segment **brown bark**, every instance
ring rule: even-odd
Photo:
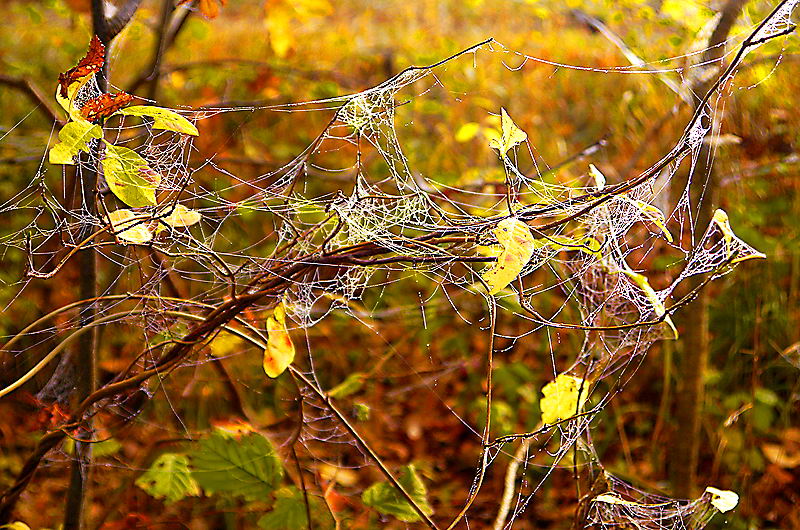
[[[703,288],[693,304],[679,317],[682,333],[677,380],[675,426],[669,459],[670,477],[674,496],[691,499],[696,494],[698,465],[701,442],[701,423],[705,392],[704,384],[709,360],[708,291]],[[697,229],[702,232],[711,220],[717,185],[714,170],[711,163],[711,148],[708,143],[703,143],[696,160],[690,187],[691,206]],[[747,0],[728,0],[722,8],[719,21],[707,43],[708,48],[702,56],[703,64],[717,64],[724,54],[724,43]],[[694,289],[703,279],[696,276],[687,281],[686,291]],[[709,87],[703,83],[693,87],[694,94],[705,94]],[[672,188],[678,197],[685,187]],[[696,111],[702,103],[697,98],[695,104]]]

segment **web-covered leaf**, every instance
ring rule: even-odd
[[[99,139],[103,136],[102,129],[98,126],[85,121],[73,121],[68,123],[59,131],[58,136],[60,142],[56,144],[50,149],[49,156],[50,163],[55,164],[60,164],[71,165],[75,163],[74,158],[81,152],[88,152],[90,149],[89,142],[93,139]]]
[[[169,109],[159,107],[136,105],[119,110],[119,114],[125,115],[151,118],[153,121],[151,127],[155,129],[159,129],[171,131],[193,136],[199,136],[198,128],[187,119],[176,112]]]
[[[499,222],[493,231],[499,243],[504,247],[497,259],[497,263],[490,269],[483,273],[482,277],[489,287],[489,294],[493,295],[499,292],[511,283],[518,275],[531,258],[534,248],[534,239],[527,225],[515,218],[508,218]]]
[[[523,130],[519,128],[506,112],[505,108],[501,108],[501,133],[500,138],[492,138],[489,143],[490,147],[497,149],[502,157],[506,157],[506,152],[527,139],[527,135]]]
[[[542,423],[551,424],[561,420],[569,418],[582,411],[584,405],[588,397],[588,382],[580,378],[563,373],[557,376],[555,380],[545,385],[542,389],[543,398],[539,401],[542,414]]]
[[[128,209],[120,209],[109,213],[108,218],[116,235],[121,241],[137,244],[143,244],[152,240],[153,234],[150,228],[149,217],[140,215],[133,211]]]
[[[113,193],[128,206],[135,207],[151,206],[156,204],[156,189],[161,179],[159,174],[150,169],[146,161],[136,152],[128,148],[106,143],[105,156],[102,161],[102,166],[106,182]]]

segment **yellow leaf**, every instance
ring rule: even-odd
[[[508,150],[526,140],[527,134],[516,125],[503,107],[501,110],[501,136],[499,139],[495,138],[491,139],[489,143],[490,147],[498,150],[503,158],[505,157]]]
[[[711,494],[711,505],[718,509],[721,512],[727,512],[733,509],[737,506],[739,499],[738,493],[728,490],[722,490],[712,487],[707,487],[705,492]]]
[[[559,420],[570,418],[581,411],[588,397],[588,383],[580,378],[563,373],[558,375],[554,381],[549,383],[542,388],[543,398],[539,401],[542,414],[542,423],[551,424]]]
[[[661,317],[665,315],[666,309],[663,303],[655,291],[649,283],[649,281],[644,275],[634,272],[629,269],[622,270],[622,272],[630,278],[638,286],[639,286],[645,296],[652,305],[655,313],[657,317]],[[670,317],[668,316],[663,320],[671,329],[676,340],[678,337],[678,333],[676,328]]]
[[[285,307],[283,301],[273,310],[273,314],[267,319],[268,345],[264,352],[263,363],[263,368],[266,374],[271,378],[275,378],[282,374],[293,361],[295,354],[295,349],[290,336],[286,327],[285,312]]]
[[[138,215],[133,211],[126,209],[120,209],[109,213],[109,220],[116,235],[120,240],[136,244],[143,244],[149,242],[154,237],[149,227],[149,218],[144,216]]]
[[[503,248],[494,267],[482,274],[483,279],[490,287],[489,294],[494,295],[503,289],[513,281],[531,258],[534,248],[534,239],[531,234],[530,230],[526,224],[514,218],[508,218],[499,222],[493,232]]]
[[[593,177],[597,189],[601,189],[605,187],[606,183],[606,179],[603,173],[599,170],[592,164],[589,164],[589,175]]]
[[[279,5],[271,4],[266,6],[267,12],[266,19],[266,23],[269,33],[270,44],[275,54],[279,58],[285,58],[294,43],[293,15],[290,9],[284,5]]]
[[[552,237],[535,240],[533,248],[538,249],[549,247],[557,251],[566,250],[579,250],[590,255],[602,256],[601,249],[601,243],[594,238],[587,236],[580,238],[573,238],[566,236],[552,236]]]
[[[196,211],[188,208],[180,204],[176,204],[173,208],[167,208],[161,215],[169,211],[170,211],[169,215],[159,219],[171,227],[188,227],[198,223],[201,219],[201,215]]]
[[[478,123],[473,122],[469,122],[462,125],[457,131],[455,135],[455,140],[462,143],[470,140],[474,138],[480,131],[481,127]]]
[[[673,238],[666,226],[666,219],[664,214],[658,207],[640,200],[632,199],[625,194],[624,197],[640,210],[648,219],[659,227],[664,235],[668,242],[673,243]]]

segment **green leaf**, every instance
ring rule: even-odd
[[[500,152],[501,156],[505,157],[508,150],[527,139],[527,134],[516,125],[503,107],[501,110],[501,139],[494,138],[490,140],[489,145]]]
[[[305,502],[302,492],[295,487],[279,489],[275,492],[276,502],[272,510],[257,521],[258,527],[267,530],[291,530],[308,528],[307,516]],[[333,528],[333,521],[328,512],[317,497],[309,495],[310,510],[314,524],[313,528]]]
[[[362,387],[366,379],[366,375],[357,371],[356,373],[350,374],[344,381],[337,385],[328,392],[329,396],[336,398],[342,398],[358,392]]]
[[[156,204],[155,191],[161,179],[160,175],[149,168],[146,161],[134,151],[127,148],[106,143],[105,156],[102,162],[102,166],[106,182],[113,193],[128,206],[135,207],[151,206]]]
[[[195,125],[179,114],[171,110],[159,107],[151,106],[131,106],[118,111],[119,114],[135,116],[145,116],[153,119],[152,127],[155,129],[162,129],[194,136],[198,136],[199,132]]]
[[[238,438],[217,430],[209,437],[201,441],[197,450],[190,455],[193,469],[193,476],[206,492],[226,494],[243,497],[248,500],[263,499],[276,488],[283,475],[283,468],[275,450],[267,439],[258,433],[252,433]]]
[[[120,209],[109,213],[109,221],[116,235],[120,240],[136,244],[143,244],[152,240],[153,234],[149,227],[149,216],[141,216],[128,209]]]
[[[155,498],[159,499],[164,498],[167,503],[173,503],[189,496],[197,496],[201,493],[197,483],[192,476],[187,456],[178,454],[166,453],[159,456],[147,471],[136,480],[135,484]]]
[[[362,495],[362,500],[365,505],[372,507],[382,513],[391,515],[404,522],[415,522],[420,520],[419,515],[397,489],[387,482],[379,482],[369,487]],[[427,500],[427,490],[412,464],[402,468],[398,481],[410,496],[426,515],[431,515],[433,511]]]
[[[90,150],[88,143],[91,139],[98,139],[102,137],[102,129],[97,125],[92,124],[86,121],[73,121],[68,123],[59,131],[58,136],[60,143],[58,143],[51,148],[49,154],[49,160],[51,164],[63,164],[70,165],[74,164],[74,157],[78,155],[81,151],[87,152]]]

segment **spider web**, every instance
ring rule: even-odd
[[[606,472],[596,454],[589,430],[593,420],[626,385],[654,342],[672,338],[669,316],[681,307],[680,287],[689,277],[718,278],[742,261],[764,256],[734,234],[723,211],[708,226],[696,227],[691,181],[708,177],[694,172],[706,141],[720,133],[719,112],[735,81],[736,67],[723,72],[718,85],[727,89],[702,104],[671,151],[653,167],[629,180],[609,185],[589,170],[567,183],[554,178],[527,139],[511,156],[497,156],[503,181],[453,184],[415,171],[403,149],[397,125],[404,122],[403,137],[413,134],[413,119],[403,115],[414,103],[447,91],[448,67],[479,56],[501,62],[512,75],[530,62],[600,74],[662,75],[677,72],[686,80],[708,65],[673,66],[682,57],[609,69],[556,63],[512,50],[491,39],[430,66],[409,68],[372,88],[347,96],[267,107],[181,109],[176,111],[199,124],[222,113],[295,112],[333,113],[329,123],[309,145],[289,163],[261,175],[239,175],[211,156],[204,158],[187,135],[152,128],[152,124],[129,118],[113,120],[105,127],[106,137],[139,153],[161,178],[157,188],[160,206],[136,210],[155,219],[166,205],[196,209],[204,220],[195,227],[171,227],[145,246],[158,258],[144,257],[110,230],[105,244],[95,246],[101,257],[121,270],[103,293],[130,292],[98,303],[106,324],[122,323],[140,326],[146,344],[181,335],[181,313],[221,303],[231,292],[245,293],[269,271],[299,269],[280,278],[288,287],[252,308],[259,315],[283,300],[294,329],[304,330],[309,348],[302,372],[316,388],[301,385],[302,421],[298,439],[316,461],[324,461],[332,445],[361,458],[347,464],[356,468],[370,462],[321,397],[313,340],[309,331],[334,312],[341,312],[370,328],[370,320],[379,316],[381,292],[422,275],[444,296],[442,306],[471,321],[448,292],[459,292],[493,305],[482,276],[492,267],[498,243],[494,230],[500,220],[511,218],[526,222],[539,244],[515,281],[497,295],[498,308],[529,324],[529,330],[512,336],[491,331],[515,344],[547,329],[576,331],[583,335],[579,349],[567,365],[551,360],[553,376],[564,372],[585,381],[591,405],[586,411],[527,433],[510,433],[494,440],[482,454],[471,493],[477,493],[485,473],[517,443],[506,481],[511,498],[507,517],[498,518],[496,527],[511,528],[555,471],[573,469],[579,480],[592,486],[578,507],[581,527],[666,529],[703,528],[716,512],[707,493],[696,500],[676,500],[641,491]],[[27,189],[0,206],[0,214],[28,212],[27,226],[2,238],[2,245],[29,254],[31,272],[53,275],[90,233],[109,228],[107,213],[119,207],[100,179],[101,207],[98,212],[64,203],[45,178],[51,169],[42,164]],[[644,288],[637,266],[658,247],[676,254],[682,270],[662,289]],[[742,57],[790,28],[796,2],[786,2],[742,43]],[[77,314],[53,326],[27,331],[25,346],[9,350],[16,356],[30,355],[80,326]],[[101,171],[102,155],[94,142],[89,154],[76,160],[74,189],[81,194],[84,180]],[[690,175],[674,209],[661,213],[665,183],[676,179],[683,167]],[[257,223],[268,226],[263,237],[237,249],[241,227]],[[201,287],[181,297],[167,291],[172,274]],[[134,398],[124,395],[106,404],[121,418],[137,415],[125,405]],[[537,295],[559,292],[562,302],[548,311],[534,307]],[[76,96],[78,107],[101,92],[92,80]],[[54,381],[39,393],[58,402],[68,392]],[[480,428],[469,424],[462,412],[444,405],[480,439]],[[221,177],[213,187],[195,173],[215,173]],[[188,432],[175,411],[175,435]],[[325,260],[330,255],[347,255],[348,265]],[[72,204],[90,205],[92,197],[77,197]],[[27,277],[15,286],[20,294],[31,280]],[[364,307],[376,291],[375,309]],[[445,404],[437,389],[426,383],[427,388]],[[423,318],[430,302],[419,300]],[[143,385],[141,392],[151,397],[155,390]],[[188,364],[210,362],[200,355]],[[531,479],[534,467],[545,471]]]

